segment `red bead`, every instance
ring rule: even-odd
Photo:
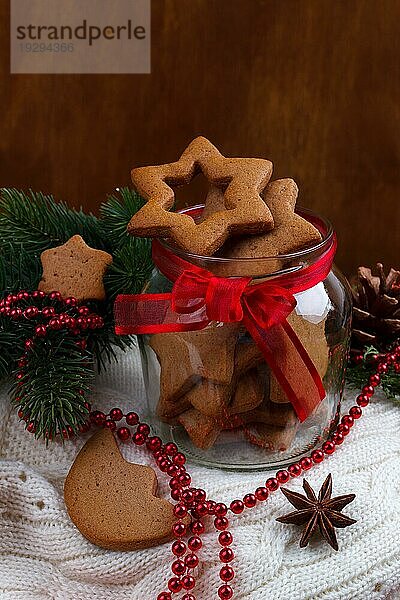
[[[217,504],[215,501],[209,500],[207,501],[206,501],[208,508],[208,514],[211,515],[217,514],[215,512],[215,508]]]
[[[126,441],[130,439],[130,432],[128,428],[124,427],[120,427],[117,431],[117,435],[120,440],[125,442]]]
[[[55,309],[52,307],[44,307],[42,310],[42,316],[48,319],[52,318],[55,314]]]
[[[140,423],[137,428],[137,432],[142,434],[147,437],[150,431],[149,425],[148,425],[145,423]]]
[[[58,317],[54,317],[49,320],[48,327],[52,330],[56,331],[61,330],[63,326]]]
[[[180,452],[177,452],[172,458],[173,462],[179,466],[183,466],[186,462],[186,458],[184,454]]]
[[[195,489],[194,492],[195,501],[196,499],[198,502],[207,500],[206,499],[206,494],[205,490],[201,489]]]
[[[177,465],[173,464],[169,465],[166,471],[169,476],[172,477],[176,476],[179,471],[179,467]]]
[[[56,291],[51,291],[53,292],[49,293],[49,299],[52,300],[61,300],[61,296],[60,292]]]
[[[96,425],[100,427],[103,426],[106,419],[106,415],[103,412],[99,411],[95,411],[91,413],[90,414],[90,420]]]
[[[354,406],[350,408],[349,413],[353,418],[354,419],[359,419],[362,415],[362,409],[358,406]]]
[[[36,428],[34,422],[32,421],[27,425],[26,430],[31,433],[35,433],[36,432]]]
[[[36,317],[39,313],[39,311],[37,307],[33,306],[29,306],[23,311],[24,317],[26,317],[28,319],[32,319]]]
[[[22,419],[24,418],[24,414],[22,410],[20,409],[18,412],[18,416],[21,420]]]
[[[362,393],[370,397],[373,395],[375,390],[373,386],[367,385],[362,388]]]
[[[354,423],[354,418],[349,415],[344,415],[341,419],[341,423],[345,425],[347,425],[351,428],[352,427]]]
[[[181,487],[181,485],[179,481],[176,477],[172,477],[169,483],[169,487],[172,489],[176,489]],[[160,470],[165,472],[167,470],[169,461],[166,459],[162,459],[164,460],[160,461],[159,466]]]
[[[122,419],[123,417],[123,413],[121,409],[119,408],[114,408],[110,410],[110,419],[112,419],[114,421],[118,421]]]
[[[30,338],[26,340],[24,344],[26,350],[28,350],[32,349],[34,345],[34,341]]]
[[[138,415],[134,412],[130,412],[126,415],[125,419],[127,424],[131,426],[138,424],[139,420],[139,419]]]
[[[114,431],[116,430],[116,426],[115,422],[107,418],[106,419],[104,423],[104,427],[108,428],[110,431]]]
[[[369,397],[363,394],[361,394],[357,396],[356,401],[358,405],[362,407],[366,407],[369,403],[370,401]]]
[[[172,545],[172,551],[174,555],[179,557],[184,555],[186,552],[186,544],[181,540],[176,540]]]
[[[192,503],[194,499],[194,495],[193,492],[189,489],[185,489],[187,490],[183,490],[181,496],[182,501],[187,505],[193,504]]]
[[[339,445],[343,443],[344,439],[344,437],[342,433],[336,432],[332,437],[333,442],[337,445]]]
[[[230,509],[234,514],[238,514],[242,513],[244,509],[244,505],[242,501],[240,500],[233,500],[230,505]]]
[[[168,455],[172,456],[176,454],[177,452],[177,447],[175,443],[171,442],[165,445],[165,453]]]
[[[181,560],[177,560],[173,562],[171,568],[172,572],[176,575],[182,575],[185,573],[186,569],[185,563]]]
[[[70,307],[74,307],[77,306],[78,302],[76,298],[71,296],[72,297],[67,297],[64,301],[65,305]]]
[[[216,517],[214,520],[214,525],[217,530],[221,531],[227,529],[228,525],[229,527],[229,522],[227,518],[225,517]]]
[[[150,451],[154,453],[156,451],[161,448],[162,442],[160,438],[156,436],[152,437],[151,437],[147,440],[146,445]]]
[[[398,374],[400,373],[400,363],[394,365],[395,373]]]
[[[145,437],[143,434],[139,433],[135,433],[134,435],[133,433],[132,439],[135,445],[143,445],[145,442]]]
[[[20,301],[29,299],[29,294],[25,291],[21,290],[17,295],[17,300],[19,300]]]
[[[281,470],[276,473],[276,478],[280,484],[283,484],[288,482],[290,477],[290,475],[287,470]]]
[[[298,477],[301,473],[302,470],[300,465],[298,463],[294,463],[294,464],[289,465],[288,469],[287,469],[291,477]]]
[[[334,453],[335,449],[335,445],[333,441],[327,441],[322,445],[322,449],[325,454],[330,455]]]
[[[369,384],[373,387],[375,387],[380,384],[381,380],[380,376],[376,373],[374,374],[376,375],[370,375],[369,382]]]
[[[172,526],[172,531],[175,537],[180,538],[184,536],[186,532],[186,526],[184,523],[180,522],[176,523]]]
[[[349,425],[340,423],[337,428],[337,432],[341,433],[345,436],[346,436],[350,433],[350,429]]]
[[[233,569],[229,565],[225,565],[221,568],[220,573],[220,577],[222,581],[227,582],[231,581],[234,577],[235,574]]]
[[[233,538],[232,534],[228,531],[224,531],[219,534],[218,539],[220,545],[225,547],[228,546],[233,543]]]
[[[208,504],[205,502],[199,502],[196,506],[196,511],[199,516],[202,517],[206,516],[208,513]]]
[[[218,592],[219,598],[222,600],[230,600],[233,596],[233,590],[230,586],[225,584],[225,585],[219,587]]]
[[[176,506],[175,504],[173,511],[175,516],[180,519],[185,517],[187,514],[187,507],[183,504],[177,504]]]
[[[311,458],[313,462],[313,463],[317,464],[323,461],[324,459],[324,453],[321,451],[323,450],[313,450],[311,453]]]
[[[76,320],[77,327],[81,330],[85,331],[88,327],[87,317],[78,317]]]
[[[272,477],[272,478],[267,479],[267,480],[265,484],[268,490],[272,492],[277,490],[279,487],[279,481],[275,478]]]
[[[191,536],[188,541],[188,545],[189,549],[193,552],[197,552],[202,546],[202,542],[200,538],[201,537],[195,536]]]
[[[199,560],[196,554],[190,553],[191,554],[187,554],[185,558],[185,564],[188,569],[193,569],[198,566]]]
[[[9,314],[11,318],[11,319],[16,321],[21,319],[23,314],[21,309],[19,308],[15,308],[11,309]]]
[[[169,588],[171,592],[176,593],[180,592],[182,589],[182,584],[179,578],[175,577],[172,577],[168,582],[168,588]]]
[[[205,529],[204,525],[200,520],[196,520],[192,522],[190,526],[192,533],[196,535],[200,535],[204,533]]]
[[[90,312],[89,308],[86,306],[81,306],[80,308],[79,306],[78,313],[81,315],[85,316],[89,314]]]
[[[222,517],[226,515],[228,511],[228,510],[227,506],[223,503],[216,503],[214,509],[214,514],[219,517]]]
[[[196,600],[195,596],[191,594],[184,594],[186,595],[182,596],[181,600]]]
[[[386,374],[388,369],[388,367],[386,363],[380,363],[377,368],[378,373],[382,374]]]
[[[231,562],[234,558],[234,554],[231,548],[227,547],[225,547],[220,550],[219,555],[220,561],[226,563]]]
[[[181,496],[181,491],[179,488],[175,488],[170,491],[170,495],[172,499],[176,501],[180,500]]]
[[[304,470],[308,470],[313,466],[313,462],[311,458],[309,457],[305,457],[300,460],[300,465],[303,471]]]
[[[255,506],[257,501],[257,500],[254,494],[246,494],[243,499],[243,501],[244,505],[248,508],[251,508]]]
[[[169,592],[162,592],[157,596],[157,600],[172,600],[172,596],[171,595]]]
[[[269,493],[267,488],[265,487],[258,487],[255,492],[255,496],[257,500],[261,501],[265,501],[268,497]]]
[[[190,575],[186,575],[181,580],[183,588],[186,590],[190,590],[194,588],[195,586],[195,581],[194,577]]]
[[[191,481],[191,477],[188,473],[184,473],[178,476],[179,481],[182,486],[182,487],[186,487],[190,485]]]

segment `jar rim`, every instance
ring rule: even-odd
[[[332,225],[326,217],[322,216],[307,208],[298,206],[295,210],[295,213],[300,215],[315,226],[321,234],[322,240],[309,246],[301,250],[285,254],[254,257],[239,257],[231,258],[216,256],[206,256],[185,251],[172,244],[165,238],[160,239],[161,244],[169,250],[180,257],[205,263],[226,265],[236,263],[247,263],[256,264],[257,262],[274,261],[278,258],[284,261],[291,261],[299,258],[305,260],[325,251],[333,242],[335,233]],[[204,209],[204,204],[200,204],[176,211],[181,214],[187,214],[191,212],[198,212]]]

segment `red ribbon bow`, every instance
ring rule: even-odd
[[[326,395],[320,376],[294,331],[286,319],[296,306],[294,294],[309,289],[324,279],[330,271],[336,247],[336,240],[333,234],[327,249],[317,262],[292,272],[256,283],[249,277],[217,277],[212,273],[182,259],[157,241],[153,240],[153,260],[159,269],[174,284],[171,293],[155,294],[119,295],[114,306],[116,333],[121,335],[186,331],[204,329],[211,321],[226,322],[242,322],[263,353],[268,364],[302,422],[307,418]]]

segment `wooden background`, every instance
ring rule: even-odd
[[[9,9],[7,0],[0,1],[1,42],[0,69],[0,186],[28,187],[52,193],[76,206],[94,210],[114,186],[127,183],[131,166],[172,161],[195,135],[205,134],[227,155],[268,157],[275,162],[275,177],[292,176],[300,184],[301,203],[326,215],[335,224],[339,237],[338,263],[348,275],[360,264],[370,264],[380,259],[386,263],[400,266],[400,94],[400,0],[152,0],[152,74],[148,75],[9,75]]]

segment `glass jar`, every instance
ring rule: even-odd
[[[204,328],[190,331],[159,333],[141,336],[140,343],[148,412],[146,416],[155,434],[165,439],[172,439],[191,460],[203,465],[235,470],[276,469],[298,460],[324,441],[338,422],[344,383],[350,333],[351,297],[347,282],[336,268],[332,268],[326,277],[308,289],[294,294],[296,305],[287,320],[322,380],[325,396],[307,417],[301,422],[261,349],[241,322],[224,322],[212,321]],[[310,211],[301,209],[299,213],[319,228],[323,236],[322,241],[308,249],[278,257],[227,259],[216,256],[206,257],[186,253],[163,242],[159,245],[178,257],[219,277],[251,277],[250,285],[279,281],[283,274],[303,274],[307,268],[317,264],[334,243],[334,233],[330,224]],[[173,283],[156,267],[144,292],[151,294],[166,294],[172,291]],[[291,369],[290,351],[281,348],[278,353],[280,363]],[[302,378],[301,371],[291,374],[292,379]],[[195,206],[191,211],[200,211]]]

